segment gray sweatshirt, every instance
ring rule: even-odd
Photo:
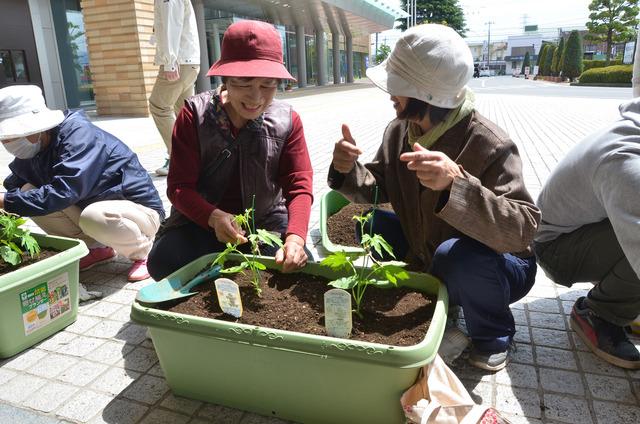
[[[627,103],[620,105],[621,119],[589,136],[573,148],[560,162],[550,176],[539,197],[537,204],[542,212],[542,220],[535,238],[537,242],[551,241],[562,234],[571,232],[584,225],[599,222],[608,218],[613,226],[617,238],[634,271],[640,276],[640,96]]]

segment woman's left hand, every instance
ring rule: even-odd
[[[444,153],[436,151],[431,151],[425,148],[418,143],[414,143],[412,152],[400,154],[400,160],[407,163],[407,168],[416,172],[417,177],[422,185],[436,191],[446,190],[450,188],[455,178],[464,176],[459,166]]]
[[[308,258],[304,248],[305,242],[300,236],[293,234],[289,234],[285,240],[284,246],[277,251],[275,257],[276,264],[282,264],[282,272],[286,273],[295,271],[305,266]]]

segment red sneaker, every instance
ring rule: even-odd
[[[89,269],[95,266],[100,264],[109,262],[115,259],[117,254],[113,248],[109,247],[103,247],[99,248],[95,248],[89,249],[89,253],[84,257],[80,259],[79,268],[82,271]]]
[[[150,275],[147,269],[147,259],[143,259],[141,260],[135,260],[132,265],[128,273],[128,281],[133,282],[141,281],[150,278]]]

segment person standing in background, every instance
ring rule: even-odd
[[[154,11],[154,34],[156,45],[155,64],[160,66],[156,80],[149,100],[150,112],[166,146],[168,155],[164,165],[156,170],[157,175],[166,176],[168,173],[172,134],[176,116],[182,107],[185,99],[195,94],[194,85],[199,71],[200,51],[198,34],[194,11],[190,0],[156,0]]]

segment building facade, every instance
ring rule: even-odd
[[[484,42],[469,42],[467,43],[471,51],[474,62],[474,66],[479,68],[482,71],[486,71],[488,75],[503,75],[505,72],[505,63],[504,59],[507,51],[507,43],[504,41],[497,41],[491,42],[489,48],[486,41]]]
[[[153,63],[155,48],[150,41],[153,32],[154,0],[3,0],[3,12],[0,16],[0,87],[16,84],[35,84],[42,87],[49,107],[57,108],[96,107],[98,114],[148,116],[148,99],[157,74],[157,68]],[[220,57],[220,42],[225,29],[236,20],[256,19],[273,23],[281,34],[285,64],[293,76],[297,78],[299,86],[349,83],[363,76],[368,62],[369,34],[392,28],[396,19],[407,14],[378,0],[192,0],[196,15],[201,45],[201,71],[197,83],[198,92],[209,89],[218,82],[205,76],[207,69]]]
[[[537,61],[538,54],[542,45],[543,39],[541,34],[535,30],[521,35],[513,36],[509,36],[507,41],[508,49],[505,59],[506,65],[506,74],[513,75],[518,75],[521,73],[522,67],[526,53],[528,52],[530,57],[530,74],[532,75],[537,72],[534,68]]]

